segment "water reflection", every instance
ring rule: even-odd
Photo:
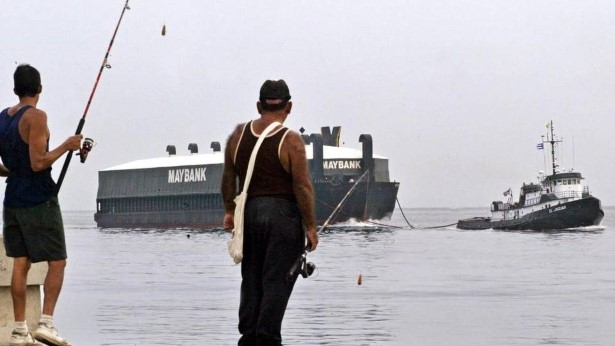
[[[603,232],[607,228],[604,226],[589,226],[587,227],[569,228],[565,229],[549,230],[496,230],[490,229],[490,231],[504,232],[508,232],[524,234],[545,234],[549,235],[550,234],[554,235],[565,234],[598,234]]]

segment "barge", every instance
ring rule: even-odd
[[[203,229],[222,228],[224,208],[220,187],[224,162],[224,155],[219,142],[211,142],[212,153],[199,154],[197,143],[191,143],[188,147],[190,155],[177,155],[175,146],[167,146],[167,156],[133,161],[99,171],[95,218],[98,228],[190,228]],[[385,219],[390,217],[395,207],[400,182],[391,181],[389,175],[388,158],[373,154],[373,144],[371,134],[360,134],[361,150],[341,147],[339,143],[341,127],[337,126],[332,128],[322,127],[321,132],[308,135],[301,128],[315,193],[317,222],[321,224],[325,221],[362,174],[368,170],[367,176],[359,182],[337,214],[333,224],[354,219],[360,221]]]

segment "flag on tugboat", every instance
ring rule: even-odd
[[[502,194],[505,196],[506,196],[510,195],[512,193],[511,188],[510,188]]]
[[[543,150],[544,148],[544,144],[542,143],[538,143],[540,144],[536,144],[538,145],[536,146],[538,150]]]

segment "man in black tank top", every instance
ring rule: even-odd
[[[70,346],[69,342],[60,336],[54,325],[53,314],[62,286],[67,256],[63,224],[56,193],[55,183],[51,177],[51,165],[68,151],[79,149],[82,135],[74,135],[67,138],[63,143],[53,150],[48,150],[49,132],[46,113],[36,107],[42,90],[40,74],[34,67],[27,65],[19,65],[14,74],[14,92],[19,98],[19,103],[0,112],[0,155],[5,166],[0,168],[0,175],[8,173],[7,184],[4,198],[3,221],[3,239],[7,256],[14,258],[11,286],[15,323],[15,328],[11,335],[10,345],[38,345],[34,338],[49,345]],[[31,262],[48,262],[48,269],[44,284],[44,297],[41,317],[33,337],[28,328],[26,321],[26,297],[27,277]]]
[[[314,193],[309,173],[303,140],[299,134],[280,126],[267,136],[258,152],[251,181],[248,190],[248,198],[244,213],[244,233],[241,293],[239,312],[239,331],[242,335],[237,345],[281,345],[281,324],[297,275],[288,281],[287,274],[294,261],[300,256],[307,243],[310,251],[316,250],[318,242],[314,206]],[[238,125],[228,139],[225,151],[225,162],[221,188],[225,206],[224,228],[229,231],[234,228],[235,197],[238,193],[237,177],[242,184],[246,177],[249,157],[259,136],[267,126],[274,122],[284,122],[292,108],[291,98],[287,85],[283,80],[275,81],[268,80],[262,85],[257,107],[260,117],[246,124]]]

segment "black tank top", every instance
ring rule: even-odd
[[[5,193],[4,206],[14,208],[32,207],[45,202],[55,195],[56,191],[56,186],[51,176],[51,167],[38,172],[32,171],[29,152],[29,145],[23,141],[19,132],[19,123],[27,109],[32,107],[26,106],[20,109],[12,116],[8,116],[8,108],[4,110],[0,113],[0,156],[4,164],[10,171],[6,181],[7,184]]]
[[[269,196],[282,198],[295,201],[292,185],[292,177],[290,173],[286,172],[281,163],[279,157],[279,148],[289,128],[283,127],[275,130],[263,141],[257,155],[253,173],[248,191],[248,198],[263,196]],[[239,177],[239,189],[242,190],[246,175],[250,156],[259,136],[255,135],[252,130],[252,120],[245,125],[242,134],[240,138],[235,157],[235,168]]]

